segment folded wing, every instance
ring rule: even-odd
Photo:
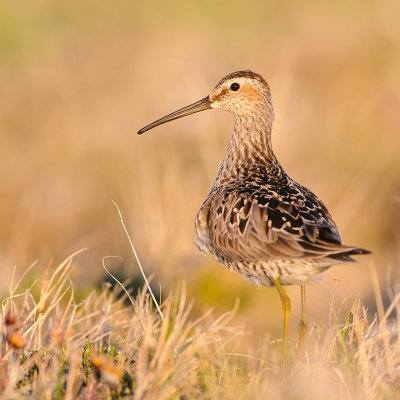
[[[293,258],[301,258],[316,259],[326,257],[338,262],[353,261],[350,254],[363,254],[364,250],[352,247],[343,246],[337,228],[324,204],[309,190],[293,182],[293,186],[282,189],[273,187],[253,187],[244,189],[231,187],[222,187],[213,195],[218,197],[213,201],[215,209],[210,211],[209,230],[211,239],[219,254],[228,260],[248,261]]]

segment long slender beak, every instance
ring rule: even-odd
[[[136,133],[141,134],[157,126],[179,118],[198,112],[212,108],[211,106],[212,102],[210,100],[208,96],[192,104],[182,108],[155,121],[141,129]]]

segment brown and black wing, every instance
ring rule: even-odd
[[[229,260],[248,261],[293,258],[321,258],[326,257],[339,261],[352,261],[350,254],[364,254],[364,250],[341,245],[341,239],[337,229],[328,211],[321,201],[310,191],[293,182],[293,186],[283,188],[277,187],[257,187],[245,189],[239,189],[227,186],[220,188],[214,193],[213,205],[210,209],[208,222],[211,241],[218,254]]]

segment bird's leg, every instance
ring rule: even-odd
[[[288,328],[289,316],[291,307],[290,300],[278,279],[274,279],[274,283],[279,293],[281,300],[284,313],[283,339],[282,356],[283,357],[282,364],[282,373],[286,372],[285,371],[287,356],[287,346],[288,332]]]
[[[307,331],[306,311],[305,306],[305,286],[301,286],[301,319],[298,326],[299,338],[298,347],[298,351],[297,355],[298,359],[301,357],[303,349]]]

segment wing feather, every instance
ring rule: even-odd
[[[293,182],[292,186],[284,189],[271,187],[242,188],[228,187],[221,187],[214,193],[213,206],[211,207],[209,225],[210,237],[215,247],[224,258],[231,260],[249,261],[271,259],[300,258],[318,258],[345,253],[353,248],[342,245],[339,233],[326,207],[312,192]]]

